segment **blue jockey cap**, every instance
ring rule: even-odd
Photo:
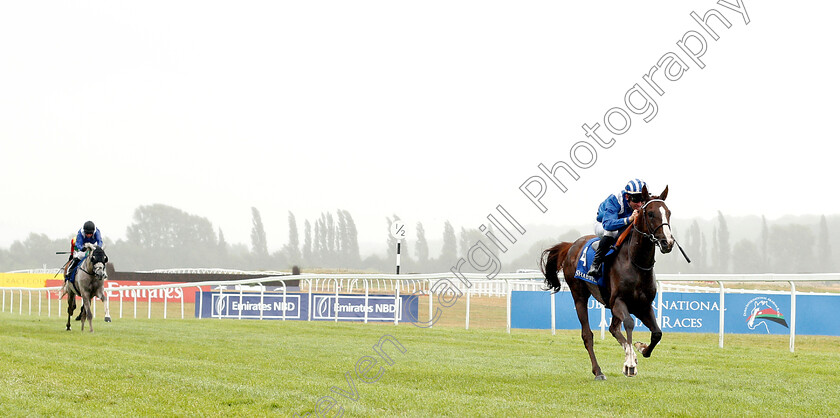
[[[634,194],[641,193],[643,188],[646,184],[645,182],[637,178],[637,179],[630,180],[627,184],[624,189],[625,193]]]

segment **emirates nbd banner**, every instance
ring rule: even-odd
[[[310,313],[310,295],[306,293],[287,293],[284,298],[283,293],[247,293],[214,291],[214,292],[196,292],[195,314],[197,318],[227,318],[308,320]],[[311,294],[311,320],[340,320],[363,321],[366,315],[369,321],[405,321],[409,322],[418,318],[418,298],[410,295],[404,295],[399,297],[378,295],[369,296],[366,303],[364,295],[326,294]]]
[[[724,302],[724,332],[742,334],[790,334],[791,307],[789,295],[777,294],[749,293],[745,294],[726,294]],[[656,297],[662,297],[663,305],[660,328],[665,332],[719,333],[720,295],[716,293],[697,293],[667,292]],[[840,304],[840,295],[818,295],[796,294],[796,335],[817,335],[840,336],[840,322],[832,319]],[[540,329],[551,329],[550,309],[551,293],[543,291],[513,291],[511,297],[511,328]],[[560,329],[580,329],[579,323],[570,292],[559,292],[553,295],[555,299],[555,328]],[[591,297],[588,304],[590,328],[599,330],[601,319],[601,305]],[[610,311],[606,309],[606,324],[610,323],[612,316]],[[644,327],[640,320],[636,319],[636,327]]]

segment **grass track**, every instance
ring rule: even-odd
[[[609,380],[593,382],[588,359],[577,331],[560,331],[555,337],[544,331],[515,330],[511,336],[502,330],[441,327],[422,329],[409,325],[274,321],[123,319],[109,324],[96,320],[96,334],[81,333],[76,322],[72,332],[65,332],[60,318],[31,317],[0,312],[0,416],[38,415],[101,416],[151,415],[284,416],[314,412],[317,399],[332,394],[349,416],[541,416],[622,415],[715,416],[730,415],[807,416],[840,415],[840,338],[799,336],[796,353],[789,353],[787,336],[754,336],[726,335],[726,348],[717,348],[717,335],[667,333],[651,359],[640,359],[640,376],[631,379],[621,376],[622,352],[612,337],[602,341],[596,336],[596,353]],[[402,355],[386,344],[394,361],[374,384],[361,383],[352,372],[359,357],[376,356],[372,347],[385,334],[394,336],[407,350]],[[330,392],[332,385],[350,391],[345,375],[348,371],[353,376],[359,398],[357,402]],[[637,331],[638,339],[647,340],[650,334]]]

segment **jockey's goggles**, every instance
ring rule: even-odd
[[[639,193],[633,194],[629,193],[628,192],[627,197],[629,201],[634,203],[638,203],[643,201],[643,197],[641,193]]]

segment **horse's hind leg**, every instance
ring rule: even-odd
[[[654,312],[652,306],[649,311],[643,315],[638,317],[642,322],[651,332],[651,341],[649,345],[639,342],[633,344],[646,359],[651,356],[653,350],[660,340],[661,340],[662,334],[661,330],[656,321]]]
[[[66,330],[69,331],[71,330],[71,319],[76,306],[75,297],[74,295],[68,294],[68,299],[67,301],[68,307],[67,309],[68,317],[66,325]]]
[[[605,380],[606,378],[599,366],[594,353],[593,334],[589,325],[588,310],[587,306],[588,302],[588,296],[586,300],[575,300],[575,307],[581,326],[581,335],[584,345],[588,352],[592,366],[592,372],[595,376],[595,380]]]

